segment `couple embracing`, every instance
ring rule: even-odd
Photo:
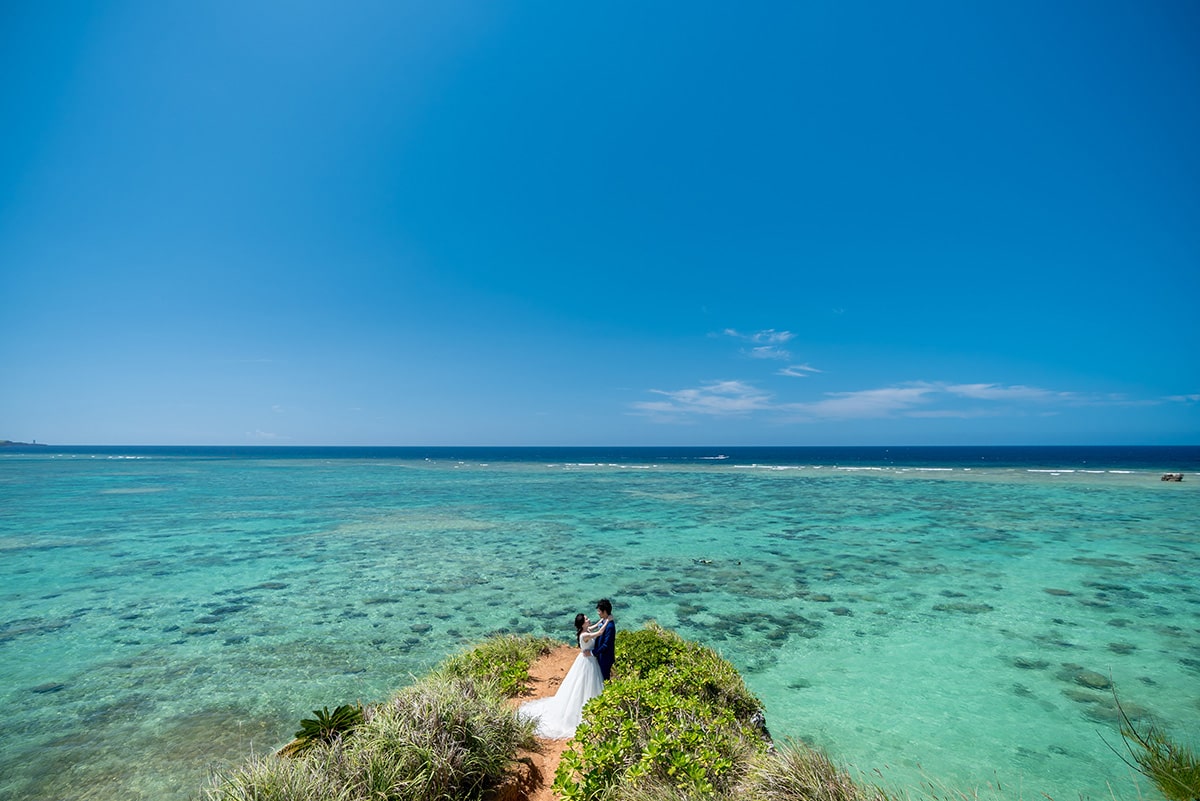
[[[561,739],[573,737],[581,718],[582,708],[586,702],[602,693],[604,681],[608,680],[613,662],[616,627],[609,599],[600,599],[596,608],[600,620],[594,623],[581,613],[576,615],[575,624],[579,653],[554,696],[528,702],[520,707],[520,715],[537,722],[537,736],[547,738]]]

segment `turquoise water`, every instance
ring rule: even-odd
[[[572,615],[610,596],[623,629],[653,619],[722,652],[764,702],[773,735],[809,740],[865,773],[902,787],[929,781],[962,788],[1001,785],[1003,797],[1157,797],[1104,744],[1117,743],[1110,677],[1127,709],[1197,744],[1200,734],[1200,475],[1175,483],[1157,480],[1162,470],[1195,469],[1195,449],[1147,456],[1110,451],[1066,464],[1054,453],[892,455],[798,451],[757,463],[752,452],[723,459],[649,452],[436,452],[432,458],[386,452],[47,451],[0,453],[0,683],[9,720],[0,730],[0,799],[194,799],[211,771],[284,743],[313,707],[380,699],[455,651],[498,631],[546,633],[570,639]]]

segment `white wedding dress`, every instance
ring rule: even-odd
[[[537,720],[536,736],[553,739],[568,739],[574,736],[576,728],[580,722],[582,709],[587,701],[601,694],[604,685],[603,678],[598,662],[592,653],[596,638],[584,639],[579,637],[581,650],[554,696],[530,701],[520,706],[518,712],[523,718]]]

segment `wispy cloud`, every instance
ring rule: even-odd
[[[896,416],[928,401],[937,390],[932,384],[913,384],[911,385],[847,392],[827,393],[824,399],[813,402],[789,404],[785,409],[801,417],[826,420],[864,419]]]
[[[1045,389],[1020,385],[1006,386],[990,383],[978,383],[976,384],[959,384],[946,386],[945,391],[958,397],[985,400],[1011,400],[1044,401],[1059,399],[1065,400],[1075,396],[1071,392],[1054,392]]]
[[[783,360],[791,360],[791,353],[781,345],[796,337],[792,332],[767,329],[752,333],[743,333],[731,328],[723,330],[724,335],[749,343],[752,347],[742,350],[748,357],[756,359]]]
[[[1188,394],[1184,395],[1167,396],[1166,400],[1171,402],[1190,403],[1200,402],[1200,394]]]
[[[724,329],[724,334],[736,338],[758,344],[779,345],[788,342],[796,336],[790,331],[777,331],[773,329],[766,329],[751,334],[743,333],[731,328]]]
[[[792,377],[806,377],[813,373],[820,373],[822,371],[807,364],[791,365],[781,369],[776,372],[777,375]]]
[[[749,356],[756,359],[764,359],[787,360],[791,358],[791,353],[785,349],[774,346],[758,346],[744,352]]]
[[[741,381],[717,381],[694,388],[671,391],[649,390],[654,394],[662,396],[665,400],[637,402],[632,407],[640,413],[663,417],[677,418],[685,416],[722,416],[741,415],[773,408],[769,394]]]
[[[636,403],[632,406],[638,413],[654,415],[661,419],[677,420],[701,416],[767,414],[789,422],[838,421],[887,418],[965,418],[1054,414],[1064,406],[1097,405],[1114,402],[1109,399],[1022,385],[987,383],[961,384],[919,381],[872,389],[826,393],[814,401],[779,401],[771,394],[744,381],[720,381],[694,388],[670,391],[651,390],[665,400]],[[796,365],[778,372],[782,375],[804,375],[807,371],[817,372],[806,365]]]

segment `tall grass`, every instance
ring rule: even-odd
[[[358,797],[342,780],[334,749],[320,746],[309,750],[305,757],[298,759],[284,758],[273,754],[254,757],[242,765],[214,778],[212,784],[203,791],[206,801],[333,801],[355,801]]]
[[[1131,767],[1152,781],[1166,799],[1170,801],[1200,801],[1200,758],[1193,749],[1173,739],[1160,729],[1150,725],[1140,732],[1132,723],[1117,700],[1122,722],[1120,732],[1126,749],[1132,761],[1117,751],[1118,755]]]
[[[748,772],[740,793],[749,801],[893,801],[893,797],[880,788],[858,782],[821,752],[800,744],[789,743],[758,759]]]
[[[533,744],[531,724],[520,720],[493,687],[470,680],[435,675],[402,692],[389,702],[373,709],[370,720],[346,742],[357,783],[365,798],[398,798],[411,799],[474,798],[502,779],[518,748]]]
[[[429,801],[482,798],[488,790],[501,783],[519,748],[534,746],[533,724],[518,717],[506,701],[509,683],[500,679],[515,672],[513,665],[524,664],[523,675],[528,676],[528,665],[548,642],[534,638],[505,638],[500,642],[488,641],[481,657],[459,656],[383,703],[365,708],[363,721],[349,733],[314,745],[298,756],[260,756],[235,769],[216,776],[204,793],[207,801]]]

